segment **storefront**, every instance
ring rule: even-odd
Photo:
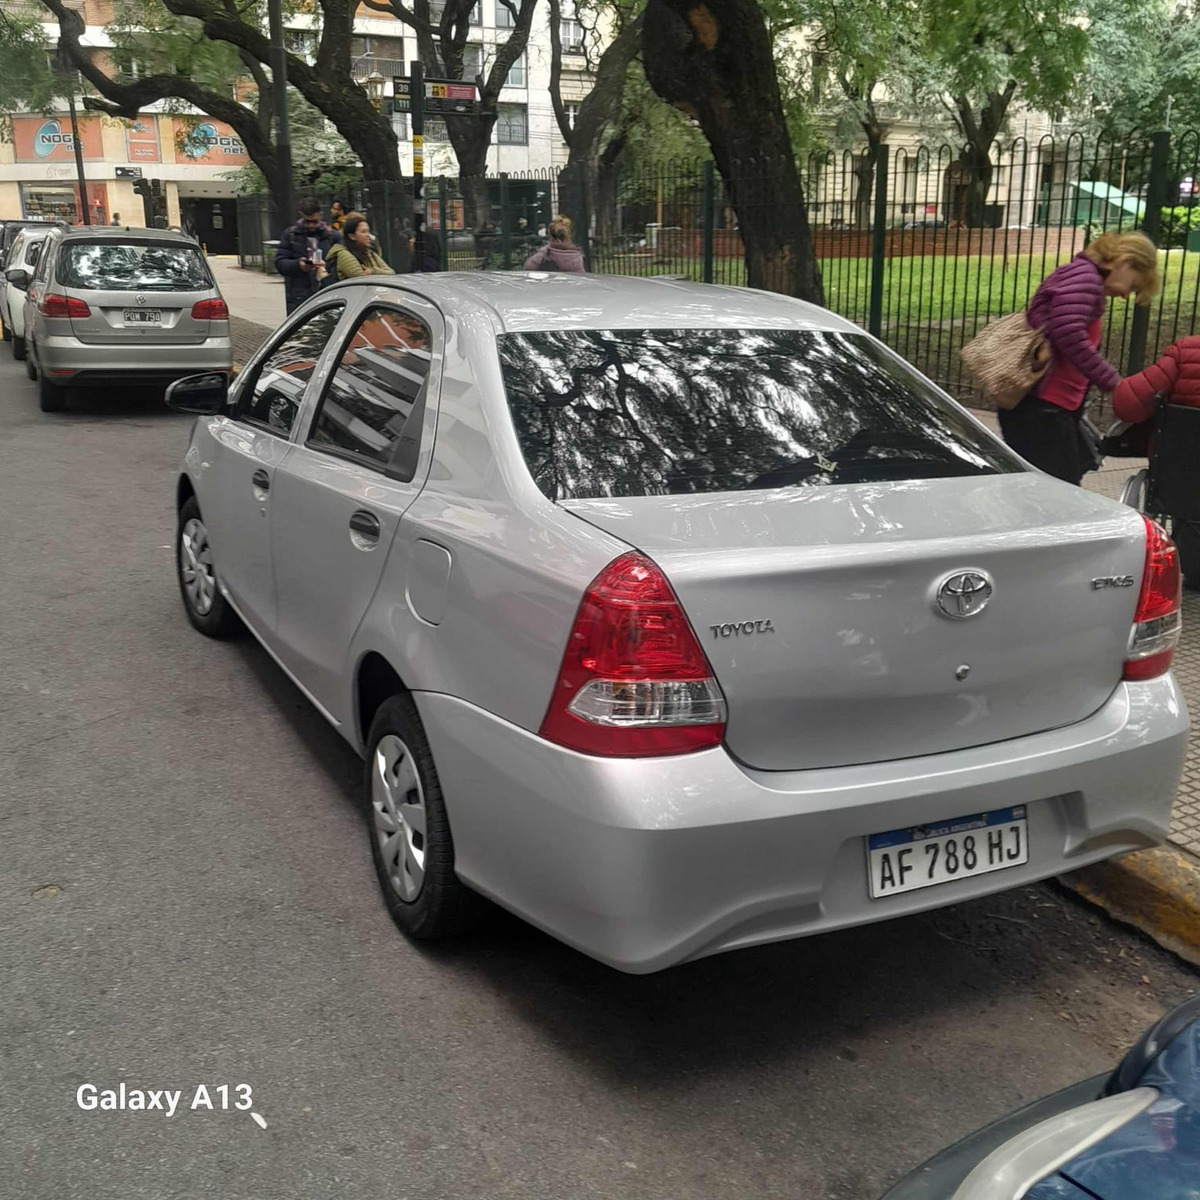
[[[235,224],[223,201],[232,201],[235,186],[229,177],[251,160],[231,127],[203,116],[145,112],[132,121],[80,113],[77,125],[87,184],[88,215],[93,223],[106,224],[118,219],[121,224],[141,226],[156,217],[170,226],[181,227],[186,215],[224,249],[228,227]],[[0,141],[0,218],[47,218],[79,223],[81,219],[73,134],[69,117],[25,114],[11,117],[12,140]],[[152,217],[140,190],[153,188]],[[202,211],[188,200],[209,202]]]

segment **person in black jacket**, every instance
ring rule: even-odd
[[[330,249],[339,239],[337,234],[323,222],[320,205],[310,198],[302,201],[299,210],[299,220],[281,236],[275,259],[276,270],[285,278],[286,310],[288,314],[309,299],[322,284],[324,263]]]

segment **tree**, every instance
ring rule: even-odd
[[[354,79],[351,70],[351,45],[357,0],[313,0],[320,27],[314,63],[292,52],[286,53],[288,80],[306,100],[329,120],[358,156],[367,179],[399,183],[401,179],[397,141],[389,114],[376,109],[362,86]],[[163,8],[178,17],[193,18],[203,37],[233,46],[243,64],[270,67],[270,43],[266,31],[265,6],[261,0],[247,0],[241,7],[233,0],[137,0],[152,10]],[[62,0],[42,0],[49,5]]]
[[[63,79],[50,66],[42,26],[35,20],[6,12],[0,7],[0,113],[27,111],[50,112],[63,89]]]
[[[928,67],[916,87],[941,100],[965,144],[959,160],[966,184],[964,217],[969,225],[981,225],[993,171],[990,155],[993,144],[1002,131],[1013,101],[1019,97],[1030,106],[1051,112],[1060,111],[1074,90],[1084,65],[1087,47],[1086,10],[1081,0],[1044,0],[1034,7],[1025,0],[923,0],[923,39]]]
[[[447,132],[457,160],[468,225],[479,229],[489,218],[491,208],[486,179],[487,155],[497,118],[500,93],[514,64],[526,49],[537,0],[495,0],[512,17],[511,33],[498,47],[486,75],[479,75],[479,108],[477,114],[445,117]],[[391,14],[415,32],[420,61],[429,76],[456,80],[464,78],[464,60],[470,26],[470,14],[477,0],[438,0],[437,7],[428,0],[412,0],[411,7],[402,0],[362,0],[367,8]]]
[[[1172,0],[1111,0],[1097,4],[1088,30],[1089,42],[1084,74],[1070,110],[1072,119],[1102,142],[1146,140],[1158,129],[1194,130],[1200,127],[1200,95],[1194,83],[1200,75],[1200,19],[1192,6],[1175,4]]]
[[[271,133],[271,84],[260,64],[223,43],[214,43],[203,37],[194,22],[182,21],[160,8],[142,5],[136,19],[142,22],[133,36],[126,34],[121,20],[116,21],[117,63],[137,57],[170,68],[133,81],[124,81],[105,72],[80,42],[86,28],[80,13],[67,8],[63,0],[42,0],[60,26],[60,44],[69,60],[100,96],[85,98],[85,107],[115,117],[134,119],[147,105],[166,99],[176,99],[232,126],[272,192],[277,190],[280,168]],[[257,83],[256,108],[235,101],[228,82],[244,72]]]
[[[569,152],[568,165],[593,160],[621,113],[629,67],[640,52],[644,14],[643,0],[615,0],[598,6],[589,14],[591,18],[582,47],[586,73],[590,76],[591,88],[579,104],[574,120],[569,116],[563,94],[562,0],[548,0],[551,48],[550,97],[558,128]],[[582,5],[575,5],[575,19],[583,22],[586,15]]]
[[[737,216],[745,252],[749,285],[824,303],[821,278],[812,243],[804,197],[783,108],[771,44],[763,14],[754,0],[715,0],[693,6],[692,0],[648,0],[642,50],[647,79],[659,96],[697,120],[707,140]]]

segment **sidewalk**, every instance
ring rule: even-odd
[[[282,320],[285,314],[283,278],[276,274],[268,275],[256,270],[241,268],[234,256],[211,256],[208,261],[231,314],[231,337],[233,342],[235,369],[239,369],[258,348],[269,334]]]

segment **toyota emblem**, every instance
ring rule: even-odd
[[[974,571],[962,571],[950,575],[942,580],[936,590],[936,606],[945,616],[956,619],[965,619],[979,614],[987,605],[993,592],[993,583],[985,573]]]

